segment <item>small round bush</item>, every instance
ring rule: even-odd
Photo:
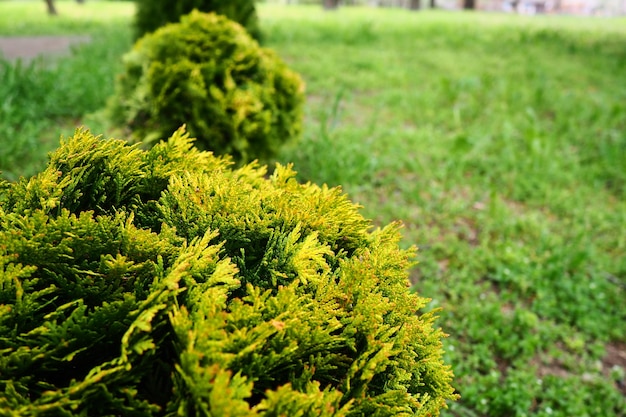
[[[266,162],[273,158],[283,144],[298,137],[301,130],[304,98],[304,82],[273,51],[262,48],[238,24],[218,15],[193,12],[183,18],[181,23],[167,25],[139,40],[131,51],[124,58],[125,69],[118,79],[117,92],[110,102],[109,114],[114,125],[127,129],[134,140],[150,142],[164,138],[184,124],[197,141],[197,148],[214,151],[218,155],[231,154],[237,163],[245,163],[255,159]]]
[[[196,150],[182,130],[145,152],[121,140],[102,140],[85,131],[78,131],[53,153],[47,169],[32,178],[0,185],[0,416],[436,416],[453,394],[450,369],[442,361],[441,331],[432,327],[433,314],[420,312],[426,301],[407,288],[412,252],[398,248],[398,226],[393,224],[376,231],[339,189],[298,183],[289,167],[278,166],[269,178],[264,167],[250,165],[231,170],[229,160]]]
[[[181,17],[195,10],[207,13],[213,12],[224,16],[242,25],[253,38],[260,40],[261,34],[254,0],[136,0],[135,29],[135,35],[137,39],[169,23],[177,23]]]

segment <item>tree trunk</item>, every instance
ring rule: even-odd
[[[324,9],[330,10],[338,8],[339,0],[324,0],[323,6],[324,4]]]
[[[45,0],[47,5],[48,13],[50,15],[57,15],[57,11],[54,4],[53,0]]]
[[[429,5],[431,9],[435,9],[437,7],[436,4],[436,0],[430,0],[430,4]]]
[[[77,0],[77,3],[82,4],[86,1],[84,0]]]
[[[463,0],[463,8],[467,10],[474,10],[476,7],[476,0]]]
[[[412,10],[419,10],[420,8],[420,0],[410,0],[409,5],[409,9]]]

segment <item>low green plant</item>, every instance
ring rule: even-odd
[[[137,0],[136,5],[135,27],[137,39],[167,24],[178,22],[181,17],[195,10],[208,13],[213,12],[224,16],[242,25],[253,38],[260,40],[261,34],[254,0],[180,0],[176,1],[164,0]]]
[[[268,179],[265,167],[249,165],[233,170],[228,159],[194,149],[190,137],[181,131],[145,152],[121,140],[102,140],[80,129],[54,152],[46,169],[34,177],[0,186],[0,415],[17,416],[63,415],[122,415],[145,416],[172,415],[433,416],[453,397],[450,368],[442,362],[442,331],[433,327],[434,314],[421,312],[427,300],[408,290],[408,271],[414,251],[400,249],[397,223],[370,232],[370,224],[339,189],[296,182],[292,168],[279,165]]]
[[[118,80],[117,93],[111,100],[110,113],[114,125],[126,127],[132,134],[134,139],[150,143],[163,138],[183,124],[197,140],[196,146],[221,154],[230,154],[240,164],[256,159],[266,161],[274,157],[284,143],[297,138],[301,130],[302,108],[304,100],[304,82],[273,51],[262,48],[236,23],[222,16],[194,11],[179,23],[167,25],[139,40],[131,52],[124,57],[125,70]]]

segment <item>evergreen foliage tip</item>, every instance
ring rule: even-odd
[[[254,0],[136,0],[135,29],[136,40],[167,24],[178,22],[182,16],[189,14],[194,10],[206,13],[216,13],[240,24],[257,41],[261,41],[261,32]]]

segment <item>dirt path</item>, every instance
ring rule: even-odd
[[[12,61],[19,59],[27,61],[42,55],[47,56],[61,56],[69,54],[72,46],[82,43],[91,41],[88,36],[37,36],[35,37],[0,37],[0,55],[5,59]]]

